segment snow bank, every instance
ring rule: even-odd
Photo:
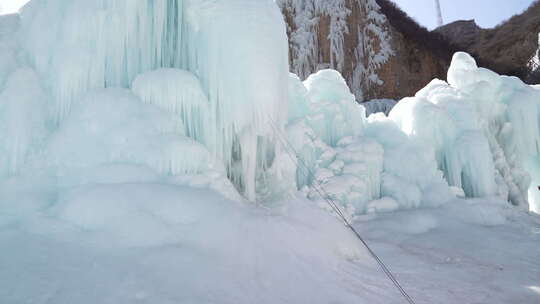
[[[116,184],[112,183],[90,184],[49,193],[45,191],[53,182],[35,176],[22,180],[0,181],[0,206],[9,212],[0,213],[0,238],[3,248],[0,299],[9,302],[23,302],[33,298],[40,304],[44,294],[54,303],[89,303],[97,301],[142,302],[250,303],[255,299],[263,299],[261,303],[273,303],[288,298],[297,303],[310,298],[312,303],[323,303],[339,294],[337,298],[344,302],[350,302],[357,298],[357,288],[362,288],[361,279],[380,276],[375,264],[371,263],[362,247],[338,220],[304,200],[291,200],[284,209],[270,211],[231,201],[208,189],[197,189],[160,182],[144,181]],[[351,279],[351,285],[334,284],[348,275],[353,267],[362,267],[361,278]],[[70,286],[65,291],[51,294],[56,286]],[[303,283],[291,288],[290,279]],[[328,285],[333,286],[331,291],[319,287]],[[8,205],[3,205],[8,198],[15,199]],[[254,280],[263,272],[265,277]],[[24,292],[19,288],[24,281]]]

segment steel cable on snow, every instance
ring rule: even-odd
[[[285,151],[296,165],[298,167],[302,166],[305,170],[305,171],[313,181],[313,185],[312,186],[319,195],[331,208],[340,218],[348,229],[349,228],[367,250],[370,255],[377,263],[381,269],[409,304],[415,304],[415,302],[412,298],[406,291],[398,280],[378,255],[374,251],[356,229],[355,229],[336,203],[328,194],[324,189],[313,173],[296,151],[293,146],[287,138],[286,135],[281,132],[273,120],[269,117],[270,124],[276,135],[276,137],[285,148]]]

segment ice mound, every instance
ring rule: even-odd
[[[292,146],[291,150],[298,156],[297,185],[310,199],[318,201],[322,195],[339,202],[350,216],[370,212],[382,212],[440,204],[452,198],[449,187],[444,181],[429,147],[414,143],[398,127],[396,123],[384,117],[374,116],[367,120],[364,107],[356,103],[353,96],[339,73],[331,70],[325,70],[312,75],[302,84],[295,75],[290,78],[291,113],[287,127],[288,141]],[[403,158],[409,160],[404,164]]]
[[[381,113],[372,115],[367,119],[362,114],[365,108],[355,104],[350,92],[337,71],[325,70],[311,76],[302,84],[294,75],[290,81],[291,110],[287,129],[289,140],[300,160],[297,172],[297,184],[312,200],[320,196],[318,185],[324,189],[324,194],[340,202],[351,214],[439,205],[452,199],[456,193],[462,193],[469,197],[499,197],[527,209],[529,199],[533,210],[538,210],[538,170],[540,139],[540,93],[514,77],[501,76],[489,70],[477,67],[475,60],[467,53],[456,53],[448,73],[448,82],[435,79],[413,97],[403,99],[392,109],[387,117]],[[534,180],[530,184],[530,174]]]
[[[290,153],[294,153],[299,159],[299,167],[296,175],[299,189],[305,188],[309,197],[315,199],[321,197],[315,188],[309,190],[309,186],[321,184],[329,197],[342,203],[351,213],[360,212],[365,209],[365,204],[370,200],[379,196],[379,182],[378,177],[382,163],[382,151],[376,142],[360,141],[351,140],[361,135],[365,119],[364,108],[356,104],[354,98],[341,75],[335,70],[323,70],[311,76],[302,84],[296,75],[290,78],[291,106],[293,110],[287,130],[288,141],[291,145]]]
[[[20,58],[20,64],[35,69],[51,100],[47,106],[52,126],[61,127],[63,121],[69,119],[76,103],[90,91],[105,88],[131,88],[146,103],[157,105],[180,116],[185,135],[203,144],[210,153],[223,163],[230,178],[244,195],[254,202],[267,186],[256,181],[271,175],[279,175],[282,170],[273,161],[279,157],[280,151],[274,141],[273,124],[280,130],[284,126],[287,114],[288,51],[285,24],[278,8],[272,0],[238,0],[224,1],[202,0],[113,1],[61,0],[31,1],[21,12],[19,36],[20,50],[13,55],[13,48],[0,53]],[[12,68],[2,59],[0,63],[0,84],[4,73],[9,74]]]
[[[363,120],[358,118],[365,110],[355,104],[355,99],[342,76],[336,70],[322,70],[308,77],[304,84],[307,89],[307,98],[310,102],[308,115],[309,117],[308,122],[322,140],[329,145],[336,145],[339,140],[346,136],[354,136],[361,133],[363,125]]]
[[[462,188],[468,196],[481,197],[495,195],[528,209],[527,188],[531,194],[537,193],[538,180],[530,184],[529,174],[535,175],[540,143],[540,93],[514,77],[501,76],[489,70],[477,67],[475,60],[467,53],[456,53],[448,73],[448,83],[436,79],[416,94],[415,98],[402,100],[390,113],[390,117],[399,124],[401,129],[411,136],[419,139],[428,144],[435,150],[439,167],[443,172],[450,185]],[[534,195],[529,195],[532,204],[536,204]]]
[[[209,120],[209,103],[197,77],[190,72],[178,69],[161,69],[140,74],[134,81],[132,85],[132,89],[139,98],[146,103],[154,104],[168,111],[179,115],[182,121],[184,128],[184,133],[188,136],[204,144],[208,136],[204,133],[208,131],[204,124]]]
[[[451,186],[462,188],[468,196],[476,197],[494,195],[495,191],[494,166],[491,158],[485,156],[490,154],[489,143],[475,123],[479,120],[475,116],[476,112],[471,105],[459,98],[459,93],[447,85],[434,81],[423,90],[418,93],[416,97],[402,100],[391,112],[389,116],[407,135],[423,142],[428,146],[434,149],[439,168],[445,173],[445,177]]]
[[[453,64],[449,71],[449,83],[472,98],[474,106],[479,116],[479,124],[487,138],[491,148],[496,170],[496,177],[500,184],[506,185],[509,193],[507,198],[515,204],[527,208],[527,187],[537,188],[538,182],[530,183],[529,174],[535,175],[534,165],[529,164],[536,162],[539,154],[540,140],[540,92],[533,89],[514,77],[500,76],[488,70],[481,68],[477,68],[473,58],[463,53],[459,53],[454,56]],[[534,197],[529,197],[532,204],[536,204]]]
[[[73,105],[71,113],[63,122],[60,127],[51,138],[46,151],[48,159],[61,169],[72,170],[98,166],[109,163],[127,163],[145,165],[161,173],[173,175],[201,173],[214,169],[220,170],[220,166],[214,162],[212,157],[206,148],[201,144],[186,136],[177,116],[153,106],[144,104],[130,91],[126,89],[102,89],[88,93],[79,103]]]

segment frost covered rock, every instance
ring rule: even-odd
[[[382,67],[395,53],[391,46],[390,29],[385,16],[380,12],[380,8],[374,0],[351,1],[341,0],[276,0],[282,10],[288,23],[288,31],[290,39],[290,58],[292,71],[304,79],[321,69],[329,68],[338,70],[344,75],[357,99],[362,100],[376,87],[380,86],[383,82],[378,75]]]

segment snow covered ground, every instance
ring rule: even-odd
[[[110,186],[95,186],[75,191],[59,206],[9,221],[4,213],[0,233],[0,298],[3,303],[53,303],[57,304],[116,303],[368,303],[405,303],[363,248],[337,219],[302,199],[288,201],[282,208],[269,210],[232,202],[210,191],[147,183]],[[539,303],[540,296],[540,217],[515,210],[502,202],[483,200],[457,200],[443,207],[364,216],[353,223],[393,271],[417,303]]]

